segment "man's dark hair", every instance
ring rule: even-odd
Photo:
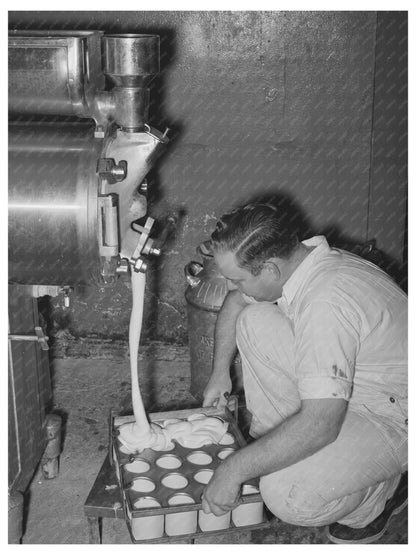
[[[240,267],[250,270],[253,275],[258,275],[266,261],[272,257],[288,259],[298,244],[297,230],[286,213],[279,213],[277,208],[271,205],[263,203],[250,203],[223,215],[217,223],[215,231],[211,235],[212,244],[214,251],[222,251],[227,250],[234,253]]]

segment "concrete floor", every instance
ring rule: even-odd
[[[36,473],[25,498],[26,516],[22,544],[88,544],[88,529],[83,510],[84,503],[107,452],[108,444],[108,417],[110,409],[131,412],[129,364],[127,360],[70,359],[54,359],[52,366],[54,397],[54,410],[64,417],[64,444],[60,462],[60,475],[54,480],[44,480],[39,468]],[[144,403],[149,412],[196,407],[197,403],[189,392],[189,359],[186,349],[172,349],[169,355],[156,356],[151,352],[141,356],[140,367]],[[325,536],[323,528],[301,528],[278,522],[269,528],[252,532],[240,531],[197,539],[195,543],[244,544],[254,543],[259,544],[314,544],[329,543]],[[102,542],[108,544],[127,544],[132,543],[124,520],[104,519],[103,524]],[[393,544],[407,544],[407,510],[392,520],[388,531],[378,543]]]

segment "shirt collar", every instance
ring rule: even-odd
[[[284,299],[288,305],[292,302],[298,290],[302,286],[315,262],[329,252],[330,248],[325,237],[323,236],[316,236],[301,242],[306,246],[311,247],[311,246],[315,247],[306,257],[295,270],[283,286],[282,295],[281,299]]]

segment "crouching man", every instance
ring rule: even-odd
[[[204,406],[225,404],[224,394],[231,391],[229,368],[237,346],[241,357],[247,407],[252,415],[250,434],[255,440],[225,460],[218,468],[204,492],[203,510],[220,516],[237,505],[241,483],[259,476],[261,494],[268,508],[282,521],[303,526],[329,525],[328,536],[335,543],[369,543],[379,538],[386,529],[390,518],[407,505],[407,296],[379,267],[354,255],[329,247],[323,235],[299,242],[290,222],[273,207],[266,204],[250,204],[224,215],[218,223],[212,237],[215,260],[230,289],[219,314],[216,326],[213,371],[204,393]]]

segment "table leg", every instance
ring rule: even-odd
[[[101,537],[102,517],[87,517],[88,522],[89,534],[89,544],[101,544]]]

